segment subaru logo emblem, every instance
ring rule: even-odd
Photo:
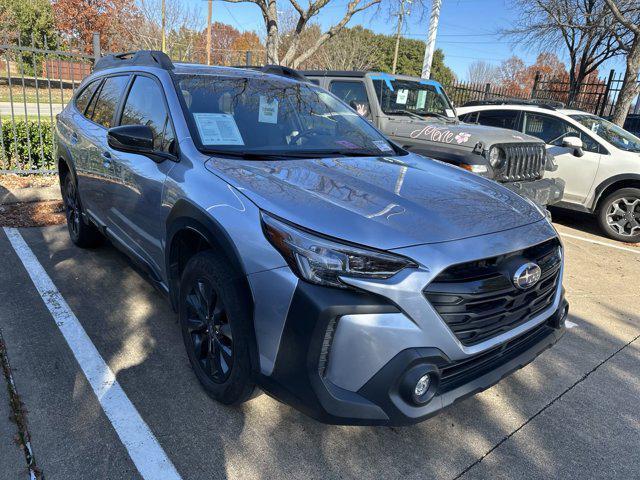
[[[520,289],[527,289],[532,287],[539,281],[542,272],[540,267],[536,263],[530,262],[522,265],[515,272],[512,279],[515,286]]]

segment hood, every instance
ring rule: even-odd
[[[540,139],[512,130],[475,124],[457,123],[446,123],[436,120],[431,121],[407,120],[405,116],[402,121],[395,121],[388,123],[389,134],[395,137],[417,141],[422,140],[429,142],[448,144],[455,146],[473,149],[480,141],[485,149],[495,144],[514,143],[533,143],[544,144]]]
[[[506,230],[541,220],[543,217],[537,209],[516,194],[498,184],[452,166],[416,155],[411,154],[401,157],[369,157],[264,161],[218,158],[208,160],[205,167],[238,189],[259,207],[291,222],[323,234],[356,243],[386,250],[427,243],[443,242]]]

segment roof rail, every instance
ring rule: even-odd
[[[554,110],[565,107],[564,103],[557,101],[545,99],[530,99],[508,98],[494,98],[492,99],[467,101],[462,107],[472,106],[493,105],[527,105],[536,106],[547,109]]]
[[[158,67],[167,70],[173,70],[174,66],[170,58],[164,52],[153,50],[140,50],[138,51],[126,52],[117,54],[113,54],[102,57],[97,61],[94,67],[94,71],[125,66],[143,66]]]

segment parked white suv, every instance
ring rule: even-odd
[[[565,182],[564,199],[554,206],[592,213],[596,216],[604,232],[611,238],[627,242],[640,242],[640,139],[614,124],[597,116],[582,111],[526,102],[489,100],[469,103],[457,110],[460,119],[465,122],[507,128],[540,138],[546,142],[548,152],[552,154],[558,167],[556,171],[546,171],[545,176],[562,178]]]

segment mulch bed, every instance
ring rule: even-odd
[[[48,187],[58,184],[58,175],[28,175],[2,174],[0,177],[0,185],[8,189],[16,189],[34,187]]]
[[[57,201],[49,201],[30,203],[20,203],[8,205],[0,205],[0,226],[13,227],[36,227],[63,224],[66,220],[62,201]]]

